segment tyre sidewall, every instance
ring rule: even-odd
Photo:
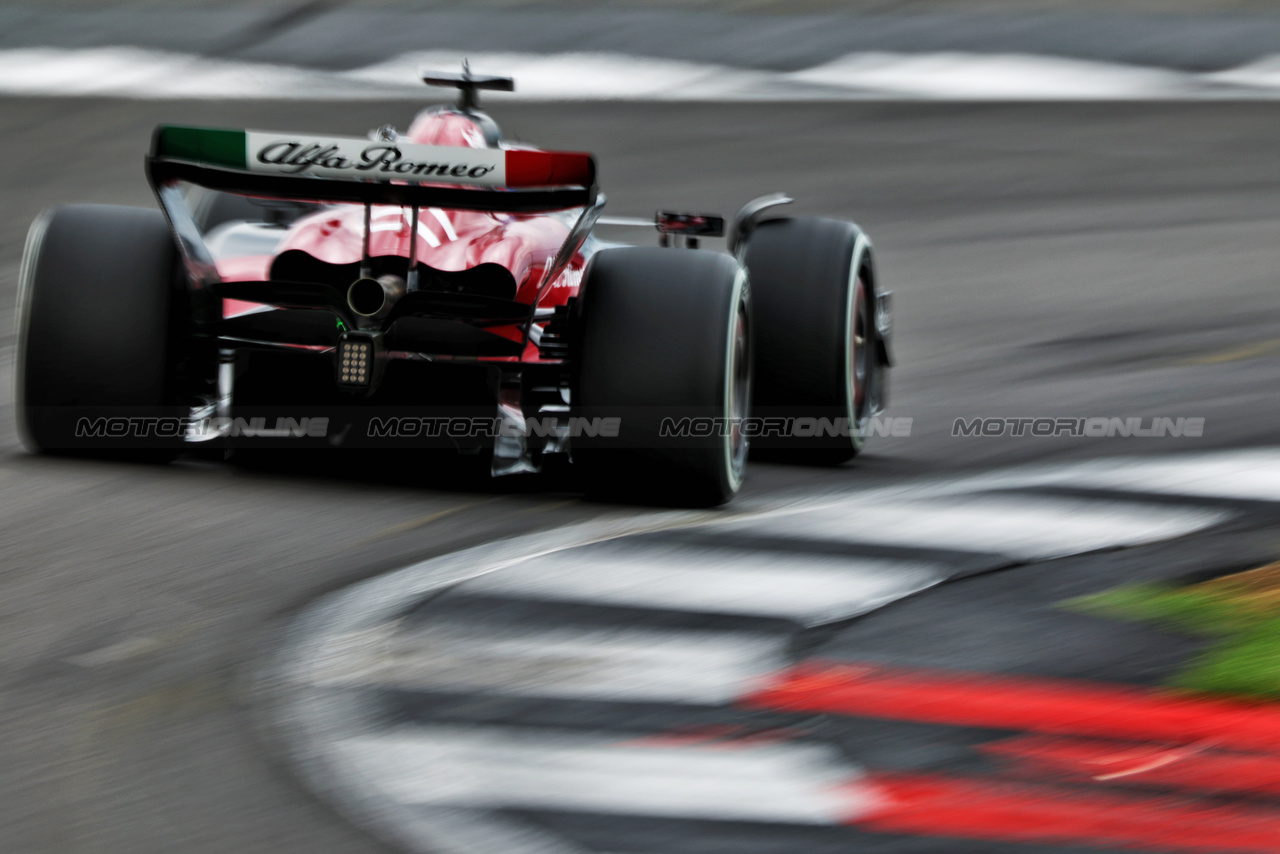
[[[620,434],[612,438],[575,437],[572,453],[592,493],[648,503],[715,504],[731,499],[741,485],[746,455],[734,456],[729,435],[672,436],[662,422],[677,423],[684,417],[728,418],[731,392],[729,383],[739,306],[745,315],[747,335],[751,334],[750,292],[745,271],[729,256],[709,252],[668,249],[629,248],[604,250],[591,259],[576,308],[574,414],[585,419],[621,416]]]
[[[799,419],[846,420],[848,436],[769,435],[756,443],[756,455],[774,460],[828,464],[849,460],[862,449],[881,368],[875,356],[874,285],[869,242],[854,224],[838,220],[814,218],[781,218],[763,222],[749,237],[741,254],[750,274],[756,311],[756,417],[782,419],[794,427]],[[855,359],[866,359],[861,405],[856,400],[854,383]],[[865,312],[863,352],[853,349],[858,305]]]
[[[140,450],[171,450],[182,443],[176,437],[118,444],[87,443],[74,435],[80,419],[121,416],[176,417],[173,356],[175,278],[179,269],[176,249],[167,225],[158,211],[103,205],[70,205],[44,213],[32,224],[25,247],[19,283],[15,393],[20,436],[31,450],[88,452],[112,457],[114,448],[129,456]]]

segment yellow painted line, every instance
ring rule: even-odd
[[[164,644],[152,637],[131,637],[86,653],[65,658],[68,663],[87,668],[93,668],[125,662],[133,659],[150,655],[164,648]]]
[[[365,545],[426,526],[463,510],[500,500],[503,496],[495,496],[489,498],[461,503],[452,507],[418,518],[386,527],[368,536],[343,547],[344,550]],[[522,515],[543,512],[566,506],[581,503],[581,498],[570,498],[561,500],[541,503],[534,506],[513,511],[510,515]]]
[[[1280,350],[1280,339],[1265,341],[1188,360],[1183,364],[1198,365],[1213,365],[1245,360],[1270,354]]]
[[[525,515],[538,513],[582,503],[582,499],[578,498],[571,498],[541,503],[515,511],[511,515]]]
[[[466,509],[497,500],[495,497],[481,500],[464,502],[434,513],[383,528],[371,535],[354,542],[343,548],[351,548],[367,544],[419,528]]]

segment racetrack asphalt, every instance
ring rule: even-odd
[[[777,500],[818,490],[881,485],[1008,464],[1266,445],[1274,441],[1280,329],[1274,309],[1280,216],[1273,137],[1278,112],[1265,104],[1100,105],[511,105],[497,116],[508,133],[551,147],[589,148],[598,154],[612,214],[644,214],[660,206],[730,212],[752,196],[783,189],[801,200],[801,211],[856,219],[877,243],[883,282],[896,293],[896,367],[890,415],[913,418],[912,437],[876,439],[858,462],[834,471],[753,465],[743,499]],[[346,583],[465,546],[629,510],[585,503],[553,481],[487,482],[456,472],[349,471],[339,456],[283,471],[189,462],[161,469],[30,457],[19,450],[9,417],[0,436],[3,523],[0,622],[0,832],[12,851],[369,851],[378,846],[313,799],[265,755],[250,729],[241,677],[277,618]],[[152,126],[160,120],[360,133],[387,120],[406,125],[413,105],[225,104],[16,99],[0,101],[0,197],[7,201],[0,219],[0,398],[11,399],[11,310],[22,238],[29,220],[46,205],[75,200],[150,205],[140,163]],[[1192,439],[952,438],[957,416],[1204,416],[1205,436]],[[904,605],[859,623],[848,643],[893,636]],[[923,607],[978,608],[977,580],[945,589],[951,604]],[[1001,657],[997,635],[967,663],[978,670]],[[1243,551],[1261,558],[1274,544],[1262,537]],[[1027,603],[1044,594],[1027,585]]]

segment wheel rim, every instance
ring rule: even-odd
[[[863,284],[861,278],[857,279],[850,321],[852,336],[849,349],[850,367],[849,373],[851,386],[850,393],[855,418],[860,420],[864,415],[864,407],[870,370],[869,320]]]
[[[730,362],[728,374],[728,414],[731,420],[729,435],[729,452],[730,462],[735,472],[741,472],[745,464],[748,448],[748,438],[742,426],[749,414],[750,382],[750,356],[749,325],[745,305],[740,302],[738,308],[734,325],[734,339],[730,354]]]

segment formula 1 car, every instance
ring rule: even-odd
[[[513,90],[510,78],[475,76],[465,66],[462,74],[428,73],[423,81],[460,89],[458,104],[427,109],[402,134],[385,125],[364,138],[171,126],[157,127],[145,168],[162,210],[74,204],[47,211],[31,227],[24,253],[19,294],[17,413],[25,444],[36,451],[170,459],[188,449],[311,445],[416,449],[438,445],[486,457],[492,474],[535,471],[555,454],[571,461],[588,493],[707,506],[728,501],[739,489],[750,448],[778,459],[839,464],[860,451],[869,419],[884,406],[889,355],[889,295],[879,287],[869,240],[849,221],[779,216],[785,195],[764,196],[746,205],[730,223],[706,214],[662,212],[651,219],[605,217],[592,155],[539,150],[503,140],[494,121],[477,107],[478,90]],[[600,239],[598,227],[656,226],[659,246],[642,248]],[[728,252],[699,250],[699,242],[726,236]]]

